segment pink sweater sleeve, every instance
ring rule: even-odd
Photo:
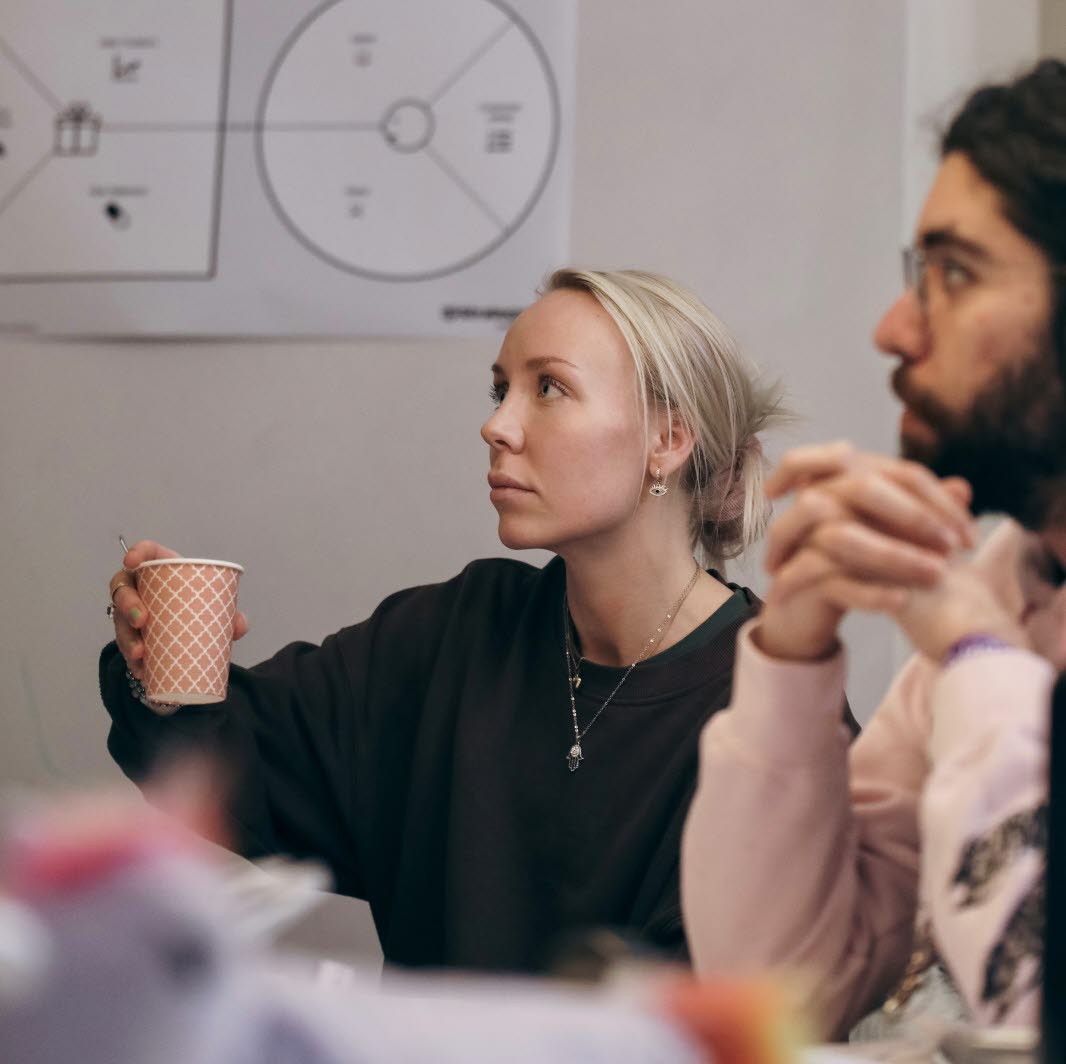
[[[761,653],[751,639],[752,621],[740,636],[732,706],[709,721],[701,741],[700,779],[683,838],[682,896],[693,960],[701,972],[789,969],[802,974],[809,1008],[827,1037],[842,1037],[901,977],[909,955],[920,889],[938,947],[976,1021],[1033,1022],[1037,1012],[1032,955],[1022,958],[1020,972],[997,960],[996,944],[1043,879],[1042,853],[1016,842],[1027,826],[1038,833],[1045,774],[1047,705],[1055,670],[1041,657],[1024,650],[978,653],[943,670],[915,657],[901,671],[875,715],[850,750],[842,724],[844,654],[814,665],[778,662]],[[997,829],[1016,845],[990,871],[989,858],[1003,853]],[[1011,983],[1005,995],[987,997],[1005,977]],[[984,873],[967,875],[964,869],[976,865]]]
[[[871,723],[851,748],[842,722],[844,653],[822,663],[800,664],[775,661],[759,651],[750,635],[756,620],[740,633],[732,706],[712,718],[702,734],[700,780],[683,837],[682,896],[692,957],[699,971],[756,971],[779,967],[800,972],[810,998],[806,1003],[826,1036],[841,1035],[889,990],[904,968],[912,940],[919,872],[918,801],[927,768],[924,733],[911,720],[933,673],[928,664],[915,659],[900,674]]]
[[[975,653],[942,671],[932,690],[933,722],[930,752],[933,768],[921,801],[922,862],[920,891],[924,910],[930,914],[937,946],[977,1023],[1037,1023],[1039,1014],[1038,971],[1042,944],[1045,811],[1049,706],[1055,671],[1045,659],[1026,650]]]

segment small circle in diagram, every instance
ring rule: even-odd
[[[399,100],[389,108],[382,123],[382,132],[387,143],[396,150],[403,152],[415,152],[421,150],[431,143],[435,126],[435,117],[432,109],[425,101],[414,99]]]
[[[371,279],[391,281],[427,280],[465,269],[494,251],[529,217],[550,177],[558,150],[560,119],[559,91],[544,49],[522,19],[499,0],[452,0],[445,11],[431,0],[331,0],[312,11],[291,34],[274,62],[262,93],[256,125],[257,160],[270,203],[291,234],[310,251],[334,266]],[[440,33],[439,19],[447,17],[449,33]]]

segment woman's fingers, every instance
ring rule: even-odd
[[[129,665],[142,660],[144,655],[144,649],[143,640],[137,632],[121,622],[116,625],[115,639],[120,651]]]
[[[116,642],[129,670],[139,679],[143,679],[143,661],[144,651],[143,640],[138,630],[146,622],[146,610],[136,588],[133,575],[124,569],[114,573],[109,583],[114,610],[113,617]]]
[[[148,540],[141,540],[132,546],[123,559],[123,565],[126,570],[132,571],[145,562],[168,558],[178,558],[180,554],[154,541]]]
[[[122,583],[112,595],[115,610],[113,616],[116,642],[129,668],[138,679],[142,679],[144,650],[143,639],[139,630],[143,627],[147,618],[146,609],[135,587],[129,583]],[[113,578],[111,586],[116,587],[118,577],[129,574],[119,573]]]
[[[129,624],[117,611],[114,616],[115,635],[116,643],[129,669],[139,679],[143,678],[144,643],[140,632]]]
[[[117,588],[112,596],[112,600],[116,612],[129,625],[134,628],[142,627],[146,617],[146,609],[134,585],[127,583]],[[111,586],[115,586],[114,580]]]
[[[109,593],[115,609],[113,616],[116,642],[130,670],[136,678],[144,680],[144,645],[141,631],[147,619],[147,610],[137,591],[133,570],[145,562],[163,558],[180,557],[176,552],[152,540],[141,540],[129,549],[123,559],[123,569],[114,574],[109,583]]]
[[[241,611],[237,611],[234,618],[233,635],[233,639],[237,640],[243,637],[249,631],[249,623],[246,615]]]

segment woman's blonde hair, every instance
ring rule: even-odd
[[[694,433],[696,441],[680,482],[693,498],[690,526],[692,545],[706,563],[719,563],[741,553],[764,533],[770,509],[763,491],[765,462],[758,434],[783,416],[779,385],[762,381],[722,322],[692,292],[663,276],[635,270],[595,271],[561,268],[549,277],[542,291],[573,290],[592,295],[617,325],[635,361],[645,429],[652,404],[665,408],[671,432],[675,418]]]

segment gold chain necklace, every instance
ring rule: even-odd
[[[648,656],[654,646],[662,642],[672,622],[694,586],[701,570],[698,564],[681,594],[654,633],[644,644],[639,655],[628,668],[609,695],[584,728],[579,727],[576,708],[575,691],[581,681],[579,670],[584,658],[579,658],[571,648],[570,633],[571,621],[566,590],[563,596],[563,616],[564,648],[567,666],[568,686],[574,734],[574,742],[567,754],[567,763],[571,772],[575,772],[584,758],[581,742],[598,718],[611,702],[634,668]]]

